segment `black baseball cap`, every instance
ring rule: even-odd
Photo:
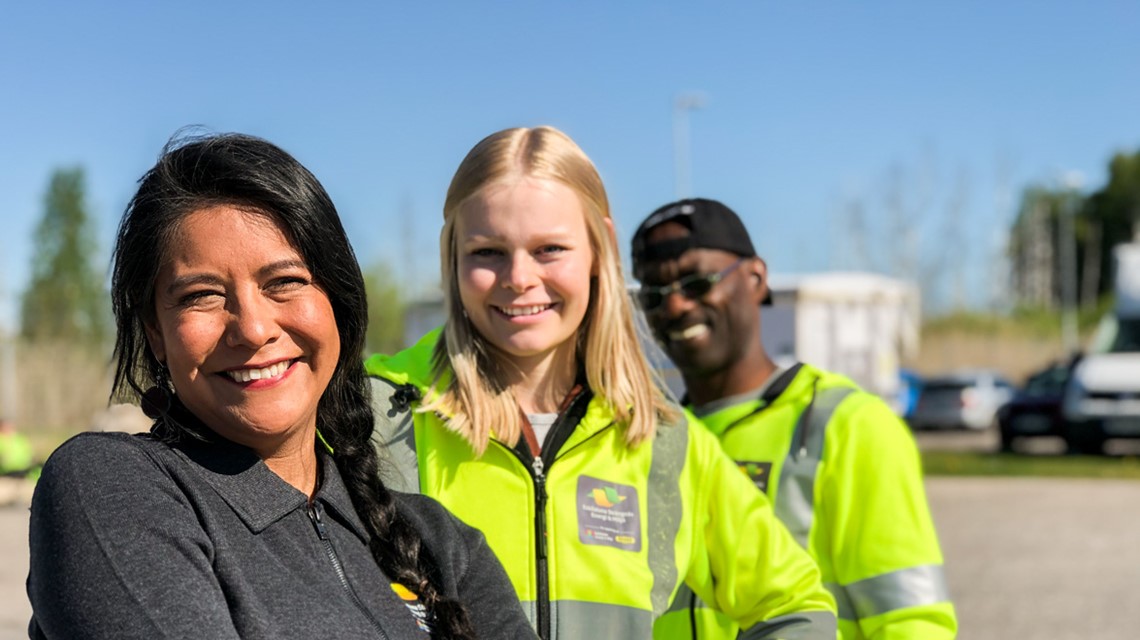
[[[699,248],[724,250],[742,257],[753,257],[757,255],[747,231],[737,214],[719,201],[701,198],[679,200],[654,210],[641,224],[632,238],[632,258],[635,266],[641,262],[674,259],[686,251]],[[676,222],[688,228],[691,233],[686,237],[651,243],[646,242],[651,230],[667,222]]]

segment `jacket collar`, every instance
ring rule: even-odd
[[[253,450],[225,439],[203,428],[189,412],[176,406],[177,420],[193,420],[211,440],[207,441],[185,438],[170,446],[189,461],[197,473],[220,495],[252,532],[259,533],[297,509],[306,508],[308,497],[286,482],[269,468]],[[322,481],[313,499],[322,502],[363,541],[369,540],[366,530],[356,513],[347,489],[331,456],[318,447],[317,453]]]
[[[442,339],[443,327],[437,327],[423,336],[416,344],[393,355],[378,354],[368,357],[364,363],[368,375],[384,378],[397,385],[411,384],[417,387],[426,398],[434,382],[441,388],[446,387],[450,380],[450,371],[444,372],[444,376],[436,383],[432,369],[434,350],[438,341]],[[595,394],[590,400],[585,414],[563,448],[570,447],[612,425],[614,420],[614,412],[606,400]]]
[[[384,378],[398,385],[411,384],[420,389],[421,393],[426,393],[435,381],[432,365],[434,350],[438,341],[442,339],[443,326],[430,330],[416,344],[393,355],[383,354],[375,354],[365,360],[366,372],[370,375]],[[439,381],[439,388],[445,388],[449,383],[450,377],[449,373]]]
[[[775,409],[798,400],[811,386],[813,380],[821,375],[821,371],[809,364],[802,364],[797,371],[785,370],[785,374],[792,375],[791,379],[781,390],[767,386],[766,390],[774,393],[765,393],[767,399],[757,396],[699,417],[700,421],[715,435],[720,436],[728,429],[734,426],[739,422],[763,411]]]
[[[614,424],[615,418],[612,408],[608,402],[595,394],[590,400],[584,415],[566,441],[560,449],[565,450],[575,446]]]

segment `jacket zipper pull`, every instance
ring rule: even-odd
[[[320,539],[323,541],[327,541],[328,537],[326,528],[321,516],[321,509],[319,503],[314,503],[308,506],[308,512],[309,516],[312,521]]]
[[[532,468],[534,473],[536,497],[537,501],[536,508],[537,510],[536,517],[539,521],[540,536],[537,542],[538,558],[546,558],[547,554],[547,546],[545,526],[545,505],[547,497],[545,487],[544,463],[541,457],[535,456],[532,462]]]

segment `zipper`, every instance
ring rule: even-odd
[[[584,414],[593,395],[588,389],[580,389],[576,387],[566,399],[562,410],[552,426],[544,444],[537,455],[526,437],[521,437],[517,447],[510,447],[497,441],[491,440],[511,452],[522,464],[531,477],[535,491],[535,540],[537,593],[536,598],[536,629],[540,640],[550,640],[552,631],[551,622],[546,506],[548,498],[546,486],[548,469],[553,463],[560,447],[566,441],[564,436],[560,441],[554,436],[561,435],[563,430],[576,428]],[[523,414],[524,430],[532,429]],[[533,438],[533,429],[529,435]]]
[[[819,377],[813,379],[811,396],[808,404],[798,419],[797,422],[802,424],[802,430],[800,430],[798,448],[796,448],[796,443],[793,443],[793,449],[795,453],[792,458],[797,461],[807,454],[806,444],[808,436],[808,432],[811,426],[811,419],[817,392]]]
[[[529,462],[518,448],[513,448],[495,440],[491,441],[507,450],[519,460],[530,476],[535,490],[535,531],[536,577],[537,586],[536,603],[537,608],[535,625],[539,640],[549,640],[551,631],[550,626],[550,603],[547,555],[546,518],[545,511],[547,499],[546,484],[546,464],[541,455],[537,456],[531,455]]]
[[[308,517],[313,523],[319,538],[322,542],[327,555],[339,580],[341,585],[357,608],[362,612],[383,640],[388,640],[389,637],[375,617],[364,605],[350,585],[343,567],[328,535],[327,529],[322,517],[323,509],[319,501],[315,501],[307,506]]]
[[[538,598],[537,625],[539,629],[539,635],[543,640],[550,638],[550,603],[545,509],[547,500],[545,468],[545,464],[541,456],[535,456],[532,462],[532,469],[535,486],[536,512],[535,522],[537,563],[536,565],[539,591]]]

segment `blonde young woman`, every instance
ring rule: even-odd
[[[604,187],[593,164],[571,139],[553,128],[501,130],[478,143],[460,164],[447,193],[441,237],[441,267],[447,310],[446,324],[403,353],[369,357],[367,368],[374,381],[378,439],[387,445],[386,456],[402,470],[404,488],[430,495],[482,532],[504,565],[540,638],[650,638],[656,618],[669,609],[680,583],[738,623],[749,638],[835,638],[834,604],[810,559],[776,520],[767,500],[721,451],[714,437],[692,424],[656,385],[637,338]]]

